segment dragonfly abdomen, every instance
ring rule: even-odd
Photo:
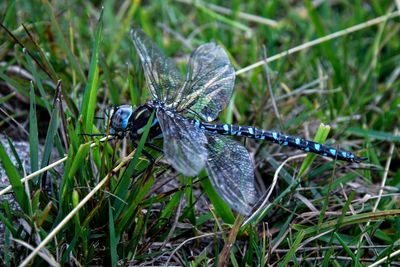
[[[228,124],[214,124],[202,122],[198,120],[193,120],[193,123],[198,127],[202,129],[224,135],[241,136],[258,140],[265,140],[284,146],[292,147],[294,148],[332,158],[352,162],[360,162],[365,160],[365,158],[358,157],[350,152],[325,145],[309,140],[298,137],[290,136],[277,132],[271,131],[267,131],[250,126],[240,126]]]

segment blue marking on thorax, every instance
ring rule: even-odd
[[[151,126],[151,127],[157,124],[158,123],[158,119],[155,117]]]
[[[229,130],[229,128],[227,124],[225,124],[224,123],[223,128],[227,133]]]
[[[342,156],[345,158],[347,158],[347,152],[341,152]]]
[[[304,150],[304,151],[309,152],[310,150],[309,146],[308,148],[307,146]]]
[[[314,144],[314,148],[318,151],[320,150],[320,144]]]
[[[329,152],[334,156],[336,156],[336,149],[331,148],[330,150],[329,148]]]
[[[295,138],[295,143],[298,145],[300,145],[300,138]]]
[[[284,144],[282,145],[287,146],[288,144],[288,142],[286,141],[282,143]]]
[[[195,124],[194,122],[195,126],[200,127],[201,124],[199,120],[195,120]]]
[[[277,140],[278,138],[278,136],[276,132],[274,132],[272,133],[273,139]]]

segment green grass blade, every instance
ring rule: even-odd
[[[121,92],[118,89],[113,79],[111,70],[107,63],[106,63],[104,58],[100,58],[100,64],[104,73],[104,79],[107,84],[107,87],[111,97],[111,101],[114,106],[116,106],[120,105],[120,96]]]
[[[85,162],[85,159],[90,150],[90,143],[86,143],[88,144],[81,144],[75,156],[72,151],[70,152],[69,157],[73,157],[68,159],[68,164],[66,164],[65,172],[66,174],[61,186],[62,194],[61,200],[62,200],[66,199],[66,195],[70,192],[72,183],[73,182],[73,178],[76,173],[82,166],[82,162]]]
[[[29,31],[25,26],[24,24],[22,25],[26,33],[31,40],[31,42],[35,48],[33,52],[29,53],[29,54],[32,58],[39,66],[40,63],[40,67],[49,77],[51,79],[55,82],[59,80],[58,76],[53,67],[50,63],[47,58],[44,54],[40,46],[37,44],[32,35]],[[37,53],[39,55],[40,59],[40,60],[36,57]]]
[[[110,245],[111,262],[111,266],[115,267],[118,266],[118,262],[117,245],[116,235],[114,221],[113,213],[113,209],[111,205],[110,201],[108,201],[108,205],[109,223]]]
[[[73,68],[76,72],[78,75],[80,80],[82,81],[86,81],[86,79],[83,71],[82,68],[79,63],[76,59],[73,53],[68,45],[68,41],[64,38],[63,31],[62,31],[58,22],[54,14],[53,8],[52,7],[50,3],[46,1],[47,13],[48,14],[50,14],[50,18],[52,27],[55,33],[56,33],[57,41],[58,46],[67,54],[67,57]]]
[[[369,212],[347,216],[344,217],[340,226],[340,228],[356,224],[368,222],[372,220],[382,220],[386,218],[390,218],[400,216],[400,210],[387,210],[385,211],[373,212]],[[336,229],[339,222],[337,218],[323,223],[319,226],[317,225],[309,227],[306,229],[304,229],[306,237],[312,236],[322,232],[328,231],[334,229]],[[302,226],[293,224],[293,228],[297,230],[303,230]]]
[[[7,9],[3,18],[2,21],[5,26],[11,29],[13,29],[17,27],[17,17],[16,1],[14,0],[10,1],[9,2],[7,8]]]
[[[29,138],[30,154],[30,158],[31,172],[37,171],[39,167],[39,161],[38,156],[39,158],[38,149],[39,145],[37,120],[36,109],[35,94],[33,84],[31,81],[30,86],[30,103],[29,124]]]
[[[15,93],[13,92],[11,93],[6,95],[2,97],[0,97],[0,105],[5,103],[7,102],[15,96]]]
[[[47,95],[43,86],[41,77],[40,76],[35,66],[34,65],[33,59],[31,58],[27,55],[25,55],[26,61],[28,65],[28,67],[32,74],[34,78],[35,83],[38,89],[40,94],[40,98],[39,99],[43,100],[43,102],[50,116],[51,112],[51,104],[47,99]],[[36,100],[37,102],[37,98],[36,96]]]
[[[352,258],[354,266],[360,267],[363,266],[358,260],[357,258],[345,242],[340,236],[337,232],[335,232],[333,233],[335,237],[339,242],[348,255]]]
[[[212,18],[216,20],[220,21],[227,24],[228,25],[241,30],[249,34],[252,32],[251,28],[248,27],[242,23],[231,19],[227,17],[221,15],[215,12],[203,5],[199,4],[196,1],[194,6],[203,12],[210,17],[210,20]]]
[[[18,167],[21,172],[24,170],[24,166],[23,165],[19,154],[16,149],[16,148],[13,143],[11,139],[7,136],[7,140],[9,147],[10,148],[13,155],[15,159],[17,164],[18,164]]]
[[[314,141],[320,143],[324,143],[328,135],[330,130],[330,126],[322,124],[320,124],[320,125],[315,136]],[[303,162],[300,168],[298,176],[300,177],[303,176],[308,169],[311,165],[317,155],[313,154],[308,154],[304,161]]]
[[[31,209],[29,199],[24,189],[24,187],[21,181],[21,178],[12,162],[4,148],[2,142],[0,142],[0,157],[2,165],[7,175],[11,185],[17,201],[19,205],[24,212],[29,215],[31,214]]]
[[[333,68],[335,72],[336,78],[339,82],[344,82],[344,79],[342,77],[342,68],[339,60],[337,57],[333,47],[332,42],[325,42],[321,44],[321,50],[320,48],[321,53],[327,57],[332,65]],[[316,7],[313,5],[311,0],[306,0],[305,2],[305,6],[307,10],[309,16],[316,30],[318,37],[321,37],[326,36],[326,32],[324,28],[324,26],[320,17],[316,11]]]
[[[43,168],[49,164],[50,157],[54,147],[54,145],[53,147],[55,135],[56,136],[59,123],[59,116],[58,109],[54,108],[51,115],[49,127],[48,128],[44,146],[44,150],[42,158],[41,167],[42,168]]]
[[[128,86],[130,94],[131,104],[135,106],[138,106],[140,102],[140,93],[137,87],[135,86],[134,85],[132,76],[129,72],[128,74],[128,78],[127,83],[128,81]]]
[[[137,209],[137,208],[139,204],[144,198],[148,193],[155,180],[154,177],[150,177],[139,189],[134,197],[128,204],[124,213],[122,213],[120,221],[116,229],[117,236],[120,236],[125,229],[128,224],[133,222],[132,221],[132,217]]]
[[[7,230],[12,233],[12,234],[15,238],[17,235],[17,231],[14,226],[14,224],[11,217],[11,219],[10,219],[6,217],[1,213],[0,214],[0,221],[4,223],[6,230]]]
[[[3,250],[5,266],[8,267],[12,266],[11,263],[11,257],[12,253],[11,244],[11,234],[8,228],[7,227],[4,231],[4,245]],[[0,219],[1,221],[1,217]]]
[[[84,121],[85,129],[88,133],[92,133],[93,121],[94,115],[97,102],[97,90],[99,86],[99,60],[100,46],[102,39],[102,28],[103,30],[102,16],[103,12],[101,12],[98,22],[95,38],[92,49],[92,55],[90,67],[89,72],[89,76],[87,84],[85,89],[84,96],[82,101],[81,112]],[[78,130],[80,124],[78,124]]]
[[[133,2],[126,13],[122,22],[118,22],[118,31],[112,36],[113,42],[113,44],[107,58],[107,63],[110,64],[113,60],[116,50],[117,52],[120,48],[122,39],[126,37],[126,33],[128,32],[130,28],[130,24],[132,23],[133,17],[136,12],[137,11],[141,1],[135,0],[131,2]]]
[[[385,141],[390,142],[400,142],[400,136],[391,133],[380,131],[363,129],[361,128],[349,127],[351,128],[346,129],[346,132],[363,138],[368,137],[369,139],[373,139]]]
[[[134,173],[139,157],[140,156],[142,151],[151,127],[155,114],[153,113],[147,123],[136,150],[133,158],[130,162],[122,177],[120,182],[118,186],[115,191],[115,195],[119,198],[124,200],[128,191],[128,186],[131,181],[131,178]],[[118,201],[117,199],[118,203],[120,203],[119,199]],[[117,208],[117,206],[114,207]]]
[[[289,251],[288,251],[283,260],[278,265],[279,267],[288,266],[289,261],[294,257],[297,250],[300,245],[300,243],[303,239],[305,235],[304,231],[300,231],[297,236]]]

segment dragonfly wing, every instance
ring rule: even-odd
[[[207,142],[207,139],[204,133],[200,128],[194,127],[189,121],[178,114],[163,110],[164,109],[159,109],[156,114],[162,130],[164,141],[164,154],[167,161],[178,171],[187,176],[193,176],[198,174],[205,165],[207,157],[207,151],[205,146]]]
[[[235,78],[235,72],[226,53],[223,48],[213,43],[207,43],[197,48],[192,54],[189,61],[187,77],[183,86],[177,93],[176,101],[175,105],[178,111],[181,111],[189,108],[201,116],[204,120],[209,121],[215,120],[220,111],[225,108],[231,97],[233,90]]]
[[[207,134],[208,142],[206,146],[208,150],[208,158],[206,163],[206,167],[211,183],[222,198],[234,210],[243,214],[247,215],[252,211],[252,206],[255,202],[257,195],[254,185],[254,176],[252,163],[248,151],[239,143],[224,136],[212,134]]]
[[[174,99],[176,90],[183,85],[183,79],[175,64],[163,54],[160,50],[140,28],[133,28],[131,31],[131,37],[142,64],[147,84],[153,97],[165,102],[169,102],[171,98]]]

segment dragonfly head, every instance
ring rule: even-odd
[[[128,133],[131,139],[136,140],[141,136],[144,131],[145,127],[151,116],[154,110],[152,103],[147,103],[136,108],[130,105],[124,105],[113,108],[108,115],[109,119],[110,127],[110,134],[124,138]],[[155,119],[152,126],[154,126],[157,122]]]
[[[121,134],[124,135],[125,132],[129,130],[129,125],[130,119],[134,111],[134,108],[130,105],[122,105],[111,109],[109,116],[108,114],[110,126],[110,134],[115,135],[113,134],[117,135]]]

